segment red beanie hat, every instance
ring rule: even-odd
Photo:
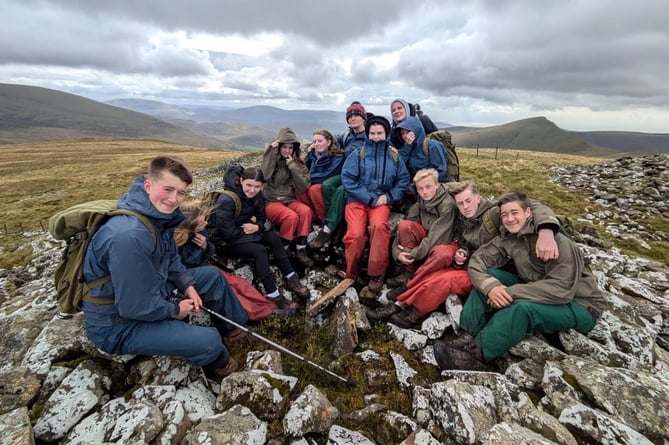
[[[355,101],[351,103],[351,104],[346,110],[346,121],[348,122],[349,118],[354,115],[358,115],[362,117],[364,121],[365,119],[366,121],[366,113],[365,109],[360,102],[356,101]]]

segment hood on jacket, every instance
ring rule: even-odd
[[[167,214],[159,211],[151,202],[148,194],[144,188],[144,181],[147,179],[143,176],[138,176],[131,185],[129,190],[120,197],[118,201],[118,207],[132,210],[139,213],[147,216],[153,220],[156,224],[166,227],[178,226],[185,218],[179,209],[172,213]]]
[[[420,119],[414,116],[410,116],[396,126],[399,130],[403,129],[414,132],[415,136],[414,146],[419,147],[422,145],[426,135],[423,125],[420,120]]]
[[[392,106],[395,102],[399,102],[403,107],[405,110],[406,117],[408,117],[414,115],[411,105],[406,101],[403,99],[398,98],[392,101],[390,106],[391,110],[391,117],[392,115]],[[398,122],[393,119],[393,124],[398,124]]]
[[[391,127],[390,122],[383,116],[376,115],[371,117],[366,121],[365,126],[365,133],[368,139],[369,135],[369,129],[371,125],[376,125],[381,124],[385,128],[386,136],[386,141],[390,137],[390,133]]]
[[[292,143],[294,147],[294,152],[299,152],[300,142],[296,134],[292,129],[288,128],[281,128],[278,133],[277,138],[281,144],[288,143]]]

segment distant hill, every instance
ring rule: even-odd
[[[454,141],[458,147],[480,148],[510,148],[549,152],[592,156],[613,154],[619,150],[599,146],[591,143],[568,131],[562,129],[544,117],[534,117],[496,126],[474,129],[453,127],[449,129],[453,136]]]
[[[665,153],[669,152],[669,134],[642,133],[636,132],[604,131],[595,131],[591,132],[570,132],[592,144],[608,147],[622,151],[632,152],[661,153]]]
[[[221,140],[191,131],[148,115],[101,103],[79,96],[45,88],[20,85],[0,84],[0,143],[24,143],[84,138],[113,138],[156,139],[183,144],[219,149],[230,148]]]
[[[126,108],[147,113],[162,119],[192,128],[199,128],[194,123],[236,123],[244,126],[239,128],[246,133],[249,127],[261,128],[271,133],[270,139],[275,137],[281,127],[289,127],[294,130],[300,139],[310,139],[314,130],[324,128],[335,133],[346,131],[345,111],[313,110],[287,110],[270,106],[254,106],[235,109],[193,106],[173,106],[154,101],[145,101],[133,99],[117,99],[106,103]],[[226,139],[232,137],[228,132],[222,136]],[[204,129],[205,133],[212,135],[206,127],[199,127]],[[263,139],[263,145],[267,143],[268,139]],[[189,121],[195,121],[192,125]]]

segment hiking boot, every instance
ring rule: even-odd
[[[475,346],[474,341],[474,337],[467,332],[463,332],[461,335],[446,343],[449,347],[462,350],[466,350],[470,349]]]
[[[449,347],[445,342],[438,340],[433,343],[434,355],[440,369],[443,370],[458,370],[481,371],[488,370],[483,360],[481,352],[476,346],[467,350],[463,350]]]
[[[295,255],[295,259],[300,262],[303,266],[308,267],[313,267],[314,265],[314,261],[308,255],[306,251],[306,247],[301,249],[296,249]]]
[[[393,314],[388,321],[398,326],[405,329],[409,329],[416,325],[422,318],[417,311],[413,306],[409,306],[399,313]]]
[[[246,337],[246,332],[239,328],[235,328],[224,335],[224,339],[228,342],[234,343],[239,341]]]
[[[278,307],[272,311],[270,316],[282,319],[286,319],[294,317],[297,313],[297,307],[293,307],[291,304],[291,306],[284,308],[278,308]]]
[[[287,288],[294,293],[303,300],[307,300],[310,296],[310,292],[308,288],[303,284],[302,284],[297,275],[298,274],[294,274],[289,278],[285,278],[285,283]]]
[[[393,289],[392,289],[386,293],[386,298],[390,301],[396,301],[399,296],[404,293],[407,289],[406,285],[400,285],[400,286]]]
[[[366,313],[367,317],[371,320],[378,321],[388,321],[391,316],[401,311],[401,307],[393,303],[392,303],[375,310],[367,308]]]
[[[405,270],[398,275],[387,279],[386,281],[386,285],[390,288],[396,288],[400,286],[404,285],[408,282],[409,278],[409,275]]]
[[[225,378],[234,372],[238,370],[239,366],[237,361],[231,356],[228,363],[226,366],[221,368],[217,367],[210,367],[209,369],[211,373],[219,377]]]
[[[266,297],[267,300],[272,302],[276,305],[278,310],[297,310],[298,304],[287,299],[282,294],[277,297],[272,298]]]
[[[317,234],[317,236],[310,241],[308,243],[309,248],[313,250],[318,250],[322,249],[325,244],[329,241],[331,237],[331,233],[328,233],[322,230]]]
[[[383,276],[380,276],[376,277],[370,277],[369,284],[368,282],[368,287],[369,291],[375,293],[379,293],[383,286],[384,285],[384,281]]]

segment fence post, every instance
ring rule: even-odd
[[[496,147],[495,156],[495,160],[499,159],[498,158],[498,151],[499,147],[497,143]]]
[[[476,157],[478,158],[479,152],[479,144],[477,143],[476,153]]]

